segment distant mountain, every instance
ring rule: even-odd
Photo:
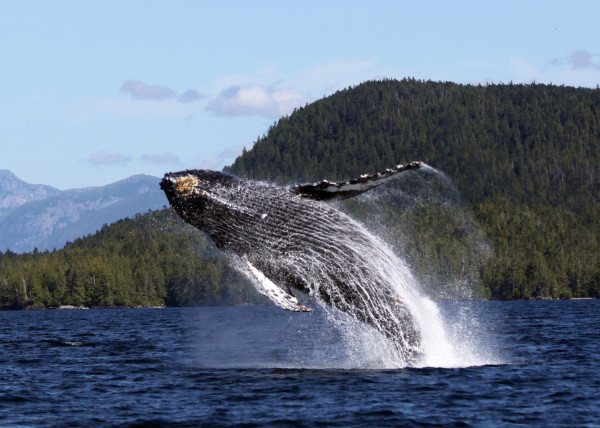
[[[36,248],[41,251],[62,248],[66,242],[88,234],[94,233],[104,225],[136,214],[163,207],[168,202],[158,185],[159,178],[145,175],[136,175],[118,182],[101,187],[94,187],[62,191],[49,186],[28,184],[20,180],[9,171],[0,171],[0,251],[10,250],[19,253],[32,251]]]
[[[59,194],[61,190],[45,185],[39,185],[29,184],[16,177],[11,171],[5,170],[0,170],[0,217],[4,216],[12,210],[26,203],[47,198]]]

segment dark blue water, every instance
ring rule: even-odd
[[[565,301],[448,303],[441,307],[456,346],[470,346],[483,365],[463,367],[386,368],[376,349],[358,341],[351,344],[332,324],[319,308],[312,314],[290,313],[275,307],[244,307],[116,310],[0,312],[0,426],[397,426],[600,426],[600,301]]]

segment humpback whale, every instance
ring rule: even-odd
[[[292,290],[297,290],[324,302],[372,326],[390,340],[397,352],[407,364],[416,362],[420,353],[421,336],[413,315],[385,274],[385,262],[392,263],[388,253],[379,247],[384,245],[348,216],[324,201],[353,197],[396,178],[403,172],[420,168],[423,164],[418,161],[373,174],[366,174],[352,180],[341,182],[323,181],[286,187],[245,179],[212,170],[188,170],[165,174],[160,184],[173,208],[187,222],[208,234],[219,249],[233,257],[237,265],[252,281],[258,290],[284,309],[301,312],[312,310],[299,302]]]

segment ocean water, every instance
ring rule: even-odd
[[[384,340],[367,328],[351,321],[337,322],[329,311],[317,306],[312,313],[291,313],[275,307],[236,307],[0,312],[0,426],[399,426],[600,426],[600,300],[570,301],[490,302],[447,302],[439,305],[454,355],[444,362],[445,349],[440,349],[433,366],[400,368],[387,358]]]

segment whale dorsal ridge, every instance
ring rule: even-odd
[[[291,187],[291,192],[313,199],[318,200],[345,199],[359,195],[371,189],[381,185],[396,178],[402,173],[411,170],[421,168],[424,164],[421,162],[412,162],[405,165],[396,165],[395,167],[378,173],[362,175],[358,178],[352,180],[341,182],[330,182],[326,180],[310,184],[302,184]]]

